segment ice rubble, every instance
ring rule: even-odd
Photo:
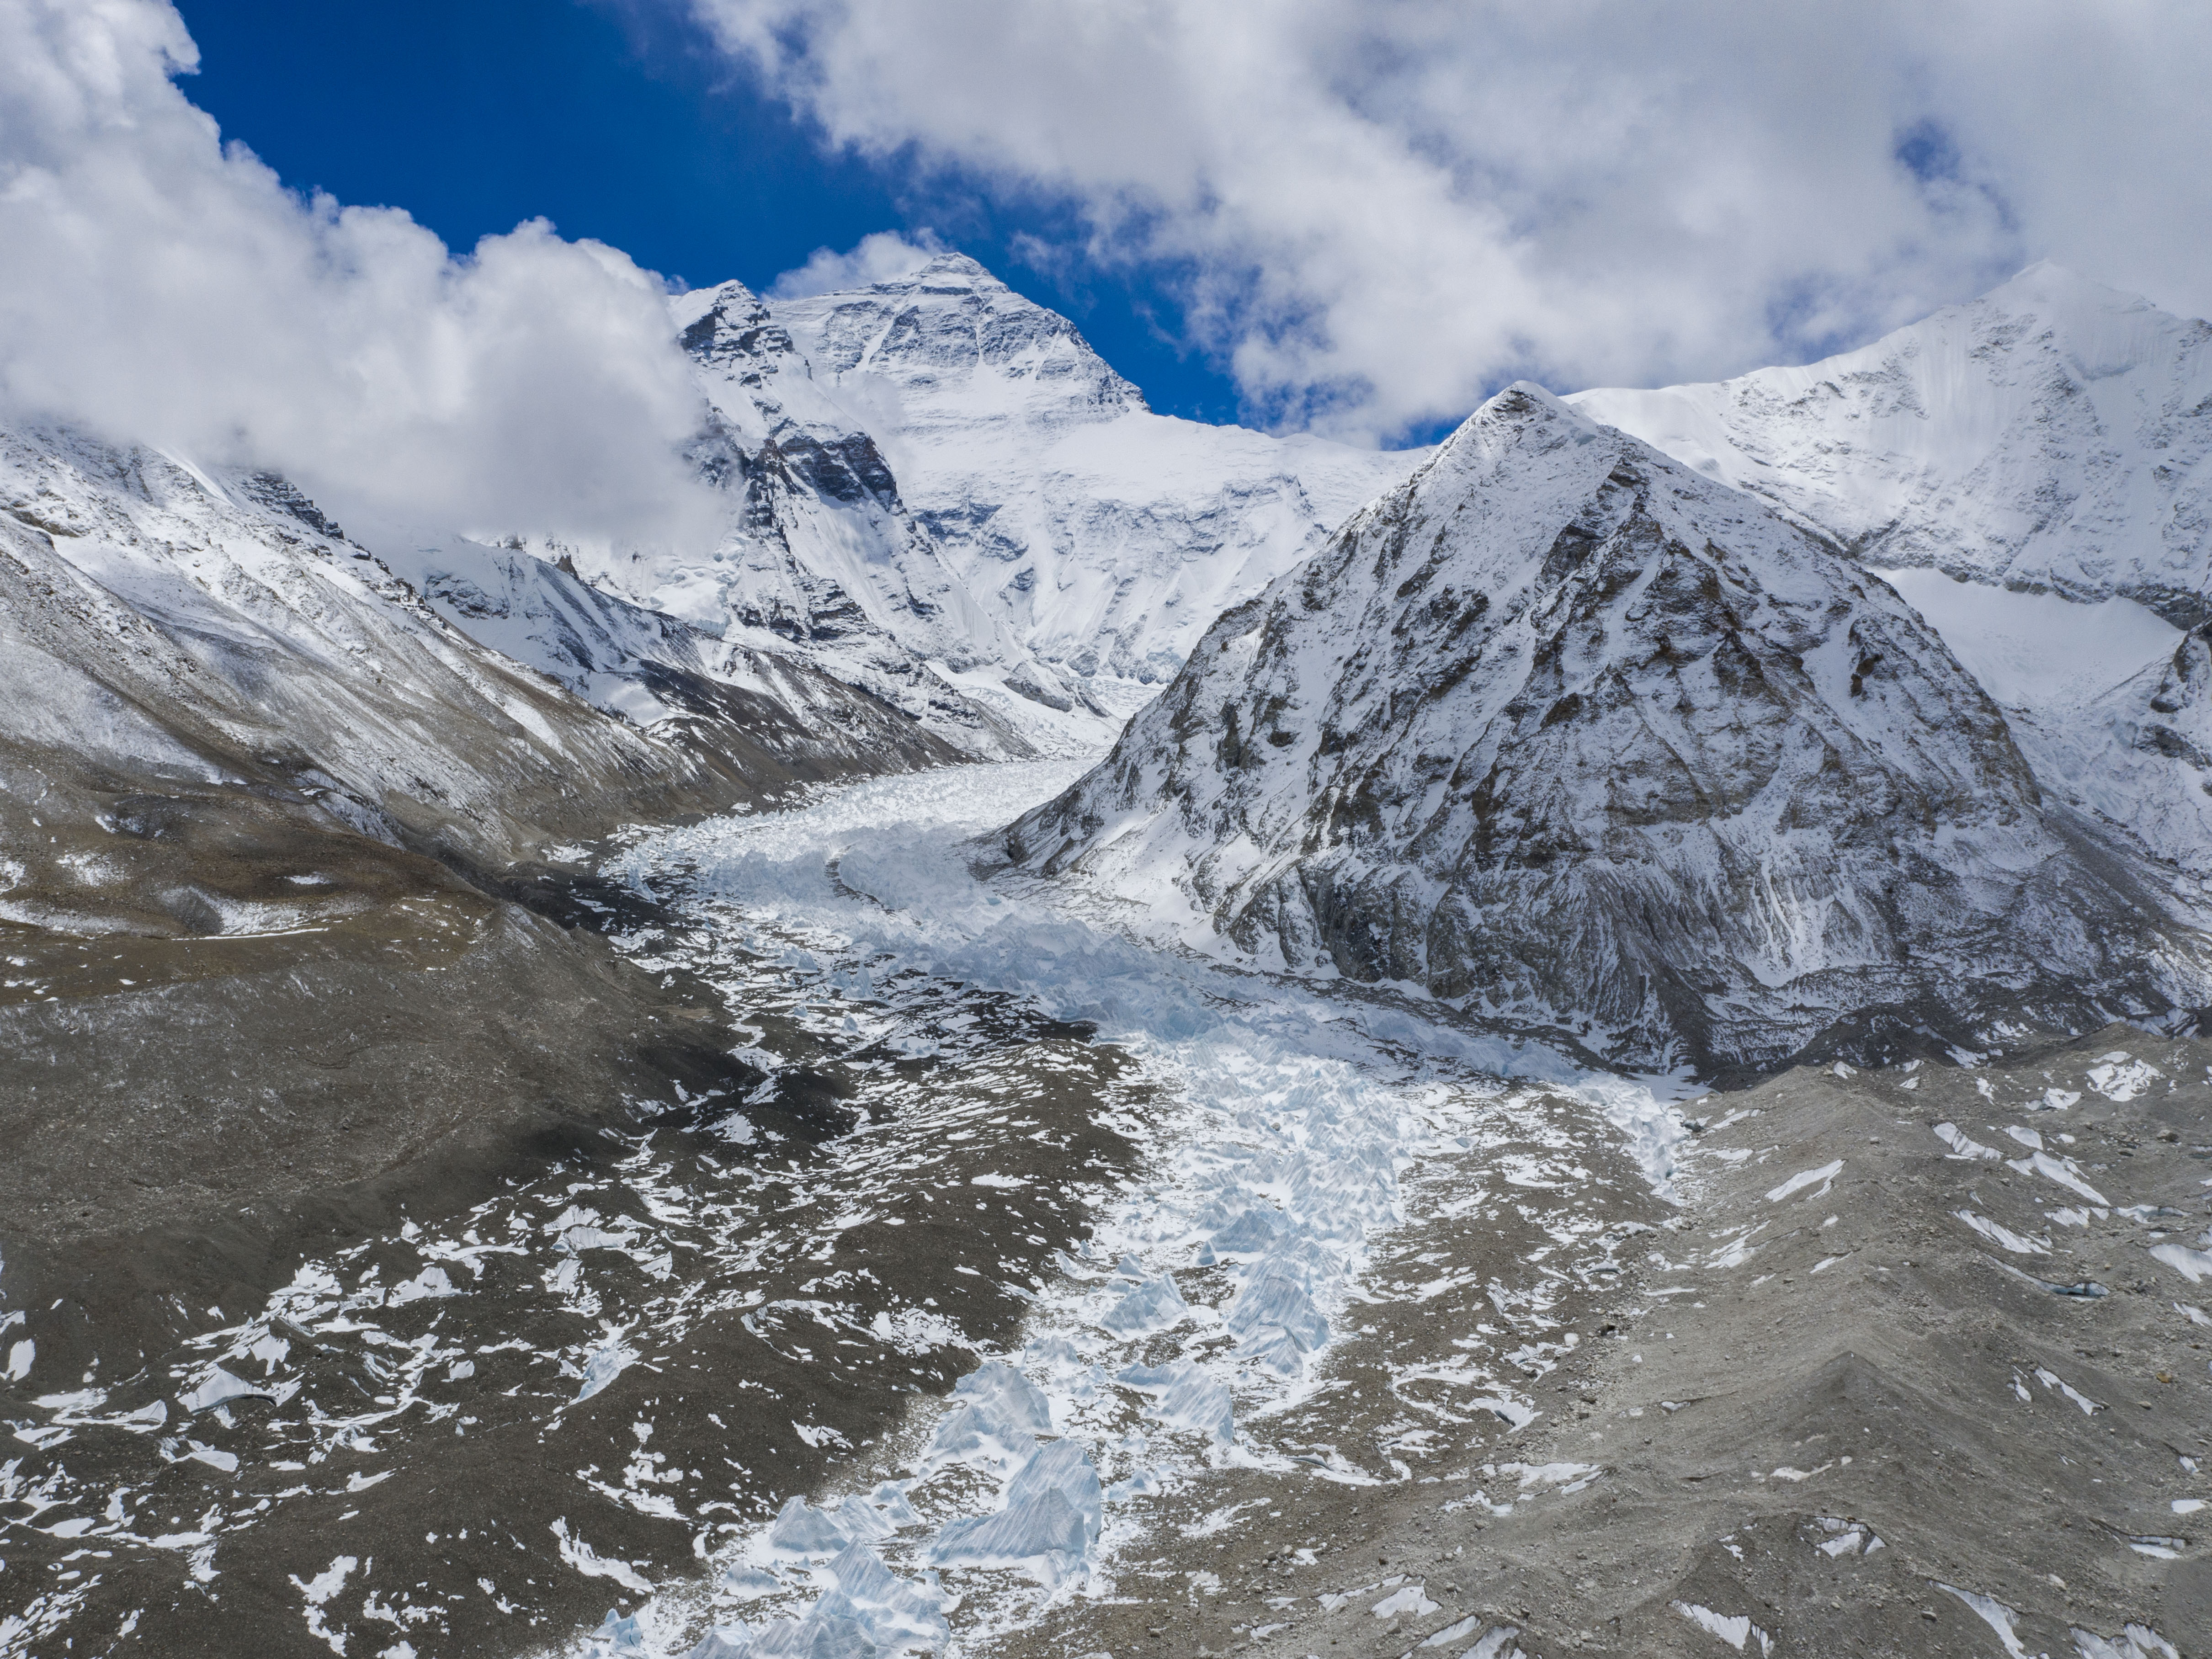
[[[1459,1034],[1382,1008],[1317,1004],[1304,992],[1178,959],[1072,918],[1045,893],[978,884],[958,839],[1060,785],[1075,766],[1042,763],[848,786],[776,817],[720,821],[654,836],[628,855],[634,879],[680,882],[688,897],[831,949],[882,978],[905,966],[1025,995],[1059,1018],[1094,1020],[1183,1102],[1131,1191],[1102,1217],[1079,1259],[1036,1299],[1025,1347],[964,1377],[904,1478],[824,1510],[793,1498],[772,1523],[734,1547],[704,1603],[670,1590],[640,1616],[647,1650],[673,1652],[681,1632],[712,1624],[694,1659],[804,1652],[825,1658],[921,1641],[936,1627],[915,1611],[952,1605],[933,1577],[900,1578],[891,1560],[955,1571],[1011,1573],[1048,1596],[1086,1583],[1115,1534],[1115,1504],[1173,1468],[1255,1456],[1237,1434],[1239,1400],[1267,1403],[1304,1388],[1375,1233],[1402,1218],[1401,1174],[1437,1131],[1382,1042],[1425,1047],[1434,1060],[1572,1088],[1587,1079],[1547,1050]],[[1680,1115],[1651,1092],[1617,1083],[1589,1096],[1642,1153],[1655,1183],[1670,1175]],[[1188,1273],[1208,1267],[1229,1284],[1211,1304],[1191,1300]],[[763,1623],[743,1614],[763,1601],[791,1615]],[[1015,1614],[971,1604],[983,1629]],[[914,1615],[895,1628],[884,1622],[895,1604]],[[1130,1404],[1152,1429],[1129,1428]]]

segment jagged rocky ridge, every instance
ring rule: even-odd
[[[1802,367],[1762,369],[1728,381],[1646,391],[1601,388],[1568,399],[1587,415],[1632,433],[1698,471],[1756,495],[1863,564],[1887,572],[2001,703],[2045,787],[2201,883],[2212,871],[2212,713],[2205,671],[2212,599],[2212,327],[2044,263],[1971,303],[1948,307],[1860,349]]]
[[[1220,935],[1266,965],[1413,983],[1482,1013],[1566,1026],[1616,1055],[1648,1063],[1771,1063],[1805,1048],[2019,1016],[2061,1023],[2089,1001],[2147,1019],[2209,1000],[2205,941],[2069,809],[2044,799],[2000,712],[1926,623],[1893,590],[1757,502],[1523,384],[1487,403],[1408,483],[1358,514],[1322,552],[1218,621],[1165,695],[1136,718],[1104,764],[1005,834],[1006,854],[1033,872],[1081,872],[1110,891],[1183,916],[1196,943]]]

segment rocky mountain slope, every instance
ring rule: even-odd
[[[1726,382],[1644,391],[1601,389],[1568,399],[1589,416],[1634,434],[1698,471],[1757,495],[1900,586],[2005,708],[2044,785],[2197,880],[2212,872],[2212,711],[2207,711],[2204,628],[2212,618],[2212,326],[2041,264],[1971,304],[1949,307],[1861,349],[1802,367],[1764,369]]]
[[[1404,478],[1427,452],[1367,452],[1306,437],[1286,439],[1160,416],[1094,352],[1069,320],[1017,295],[970,258],[942,255],[913,275],[864,289],[775,303],[770,309],[812,368],[813,384],[872,436],[896,475],[904,500],[977,602],[1057,673],[1148,689],[1171,678],[1213,618],[1314,550],[1354,509]],[[1116,702],[1110,684],[1096,694]]]
[[[556,837],[598,833],[625,815],[713,806],[811,775],[936,763],[952,754],[879,703],[811,670],[751,661],[761,684],[709,678],[696,642],[678,623],[627,605],[538,561],[455,543],[416,586],[353,542],[295,489],[270,476],[217,477],[152,449],[118,447],[64,429],[25,428],[0,433],[0,577],[8,586],[6,653],[21,690],[0,713],[0,741],[37,787],[9,792],[17,808],[83,779],[83,813],[106,812],[100,799],[185,783],[292,803],[337,831],[492,864],[525,854]]]
[[[1181,917],[1194,943],[1223,938],[1264,964],[1413,983],[1484,1012],[1571,1027],[1597,1048],[1649,1063],[1771,1063],[1816,1042],[1879,1046],[1898,1033],[2024,1014],[2063,1024],[2092,996],[2143,1018],[2212,1000],[2203,941],[2064,805],[2045,799],[1996,705],[1895,591],[1754,501],[1523,385],[1487,403],[1408,483],[1359,514],[1316,556],[1215,623],[1167,693],[1137,718],[1100,769],[1006,833],[1006,854],[1035,872],[1083,872],[1108,890]]]

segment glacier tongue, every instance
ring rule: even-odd
[[[2053,1018],[2102,995],[2144,1017],[2205,1000],[2203,945],[2124,858],[2085,842],[2082,821],[2045,803],[1999,710],[1898,594],[1753,501],[1525,385],[1488,403],[1407,485],[1358,514],[1324,550],[1218,622],[1168,693],[1141,713],[1101,767],[1003,837],[1014,862],[1143,901],[1193,944],[1298,971],[1413,982],[1477,1012],[1563,1024],[1594,1044],[1649,1061],[1772,1062],[1875,1009],[1851,1042],[2022,1012]]]

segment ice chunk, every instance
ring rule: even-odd
[[[1142,1335],[1172,1327],[1186,1316],[1188,1307],[1170,1276],[1164,1274],[1129,1291],[1099,1322],[1103,1328],[1124,1337]]]
[[[802,1620],[771,1621],[758,1627],[743,1652],[745,1659],[880,1659],[884,1650],[869,1638],[868,1630],[848,1600],[839,1591],[826,1594]]]
[[[1838,1159],[1816,1169],[1802,1171],[1791,1176],[1765,1194],[1768,1202],[1778,1202],[1817,1182],[1820,1184],[1820,1193],[1825,1194],[1834,1179],[1844,1167],[1843,1160]]]
[[[896,1484],[887,1481],[878,1485],[868,1496],[868,1501],[896,1530],[920,1524],[920,1518],[908,1502],[904,1489]]]
[[[930,1559],[939,1564],[1022,1567],[1046,1583],[1053,1583],[1085,1558],[1089,1541],[1084,1517],[1056,1486],[986,1516],[957,1520],[945,1525],[930,1552]]]
[[[1328,1322],[1313,1303],[1301,1275],[1281,1260],[1271,1256],[1255,1266],[1241,1287],[1227,1316],[1226,1324],[1237,1335],[1261,1340],[1264,1328],[1277,1327],[1307,1352],[1325,1346],[1329,1334]]]
[[[618,1610],[610,1608],[601,1626],[592,1632],[587,1639],[593,1644],[592,1651],[595,1656],[643,1652],[646,1635],[639,1620],[635,1615],[623,1615]]]
[[[416,1300],[448,1297],[459,1294],[444,1267],[433,1265],[425,1268],[413,1279],[394,1286],[388,1297],[389,1306],[400,1306]]]
[[[1995,1632],[2009,1659],[2027,1659],[2027,1652],[2014,1630],[2014,1610],[1989,1596],[1937,1581],[1936,1588],[1959,1599],[1979,1617]]]
[[[198,1413],[236,1399],[269,1397],[269,1390],[235,1376],[216,1365],[191,1392],[180,1397],[179,1402],[187,1413]]]
[[[805,1556],[832,1556],[842,1552],[853,1540],[838,1521],[825,1512],[810,1507],[804,1497],[793,1496],[781,1509],[769,1534],[769,1547],[781,1553]]]
[[[2009,1251],[2018,1254],[2051,1255],[2050,1243],[2025,1237],[1983,1216],[1962,1209],[1953,1213],[1977,1233]]]
[[[2148,1253],[2154,1259],[2182,1273],[2193,1284],[2200,1282],[2208,1275],[2212,1275],[2212,1253],[2169,1242],[2152,1246]]]
[[[2144,1626],[2130,1622],[2119,1637],[2108,1641],[2091,1632],[2075,1626],[2069,1631],[2080,1659],[2181,1659],[2177,1649],[2155,1631]]]
[[[577,1398],[579,1401],[592,1398],[612,1382],[628,1365],[638,1357],[636,1352],[617,1338],[611,1338],[607,1344],[592,1352],[586,1360]]]
[[[1095,1538],[1103,1522],[1103,1494],[1097,1472],[1083,1446],[1072,1440],[1062,1440],[1042,1449],[1023,1468],[1008,1487],[1007,1500],[1010,1507],[1049,1490],[1059,1491],[1084,1518],[1089,1534]]]
[[[786,1586],[772,1574],[750,1566],[732,1565],[725,1569],[720,1577],[719,1587],[723,1592],[741,1600],[750,1600],[781,1592]]]
[[[2165,1075],[2158,1067],[2134,1058],[2124,1051],[2116,1051],[2102,1057],[2100,1063],[2089,1068],[2086,1075],[2089,1089],[2115,1102],[2124,1103],[2144,1092],[2154,1080]]]
[[[998,1421],[1033,1434],[1052,1432],[1049,1406],[1045,1395],[1016,1369],[1002,1361],[989,1361],[962,1378],[955,1386],[952,1399],[992,1414]]]
[[[1419,1644],[1424,1648],[1439,1647],[1463,1639],[1471,1635],[1484,1624],[1483,1615],[1476,1614],[1468,1616],[1431,1635]]]
[[[750,1634],[742,1624],[731,1626],[716,1626],[690,1650],[686,1659],[744,1659],[749,1650]]]
[[[1946,1121],[1934,1125],[1933,1133],[1951,1149],[1950,1156],[1968,1159],[1998,1160],[2003,1156],[1997,1149],[1983,1145],[1970,1139],[1953,1123]]]
[[[1762,1628],[1752,1623],[1747,1615],[1723,1615],[1701,1605],[1677,1600],[1668,1603],[1673,1611],[1741,1651],[1747,1651],[1753,1646],[1762,1656],[1772,1652],[1772,1639]]]
[[[866,1498],[856,1495],[848,1495],[829,1511],[837,1527],[856,1543],[870,1542],[893,1534],[898,1526]]]
[[[1285,1229],[1281,1217],[1275,1212],[1261,1209],[1249,1210],[1231,1224],[1213,1233],[1209,1243],[1216,1257],[1257,1256],[1265,1253],[1278,1241]]]
[[[2045,1152],[2036,1152],[2029,1159],[2008,1162],[2008,1166],[2022,1173],[2038,1173],[2080,1194],[2094,1205],[2106,1206],[2108,1201],[2097,1189],[2087,1183],[2071,1159],[2056,1158]]]
[[[1427,1600],[1420,1585],[1408,1584],[1373,1605],[1370,1610],[1373,1616],[1380,1618],[1394,1618],[1401,1615],[1419,1617],[1437,1610],[1441,1604]]]
[[[890,1653],[911,1646],[940,1650],[950,1644],[951,1632],[942,1610],[944,1597],[933,1584],[900,1580],[873,1550],[856,1543],[833,1560],[827,1570],[837,1590],[852,1607],[854,1617],[872,1641]]]
[[[1023,1463],[1034,1449],[1035,1441],[1029,1434],[1007,1424],[994,1413],[964,1404],[942,1420],[928,1448],[925,1461],[933,1465],[959,1462],[1004,1470]]]
[[[1160,1367],[1133,1365],[1117,1374],[1116,1380],[1127,1386],[1158,1396],[1153,1414],[1168,1425],[1209,1435],[1218,1443],[1225,1445],[1232,1439],[1233,1402],[1230,1389],[1194,1362],[1181,1361]]]

